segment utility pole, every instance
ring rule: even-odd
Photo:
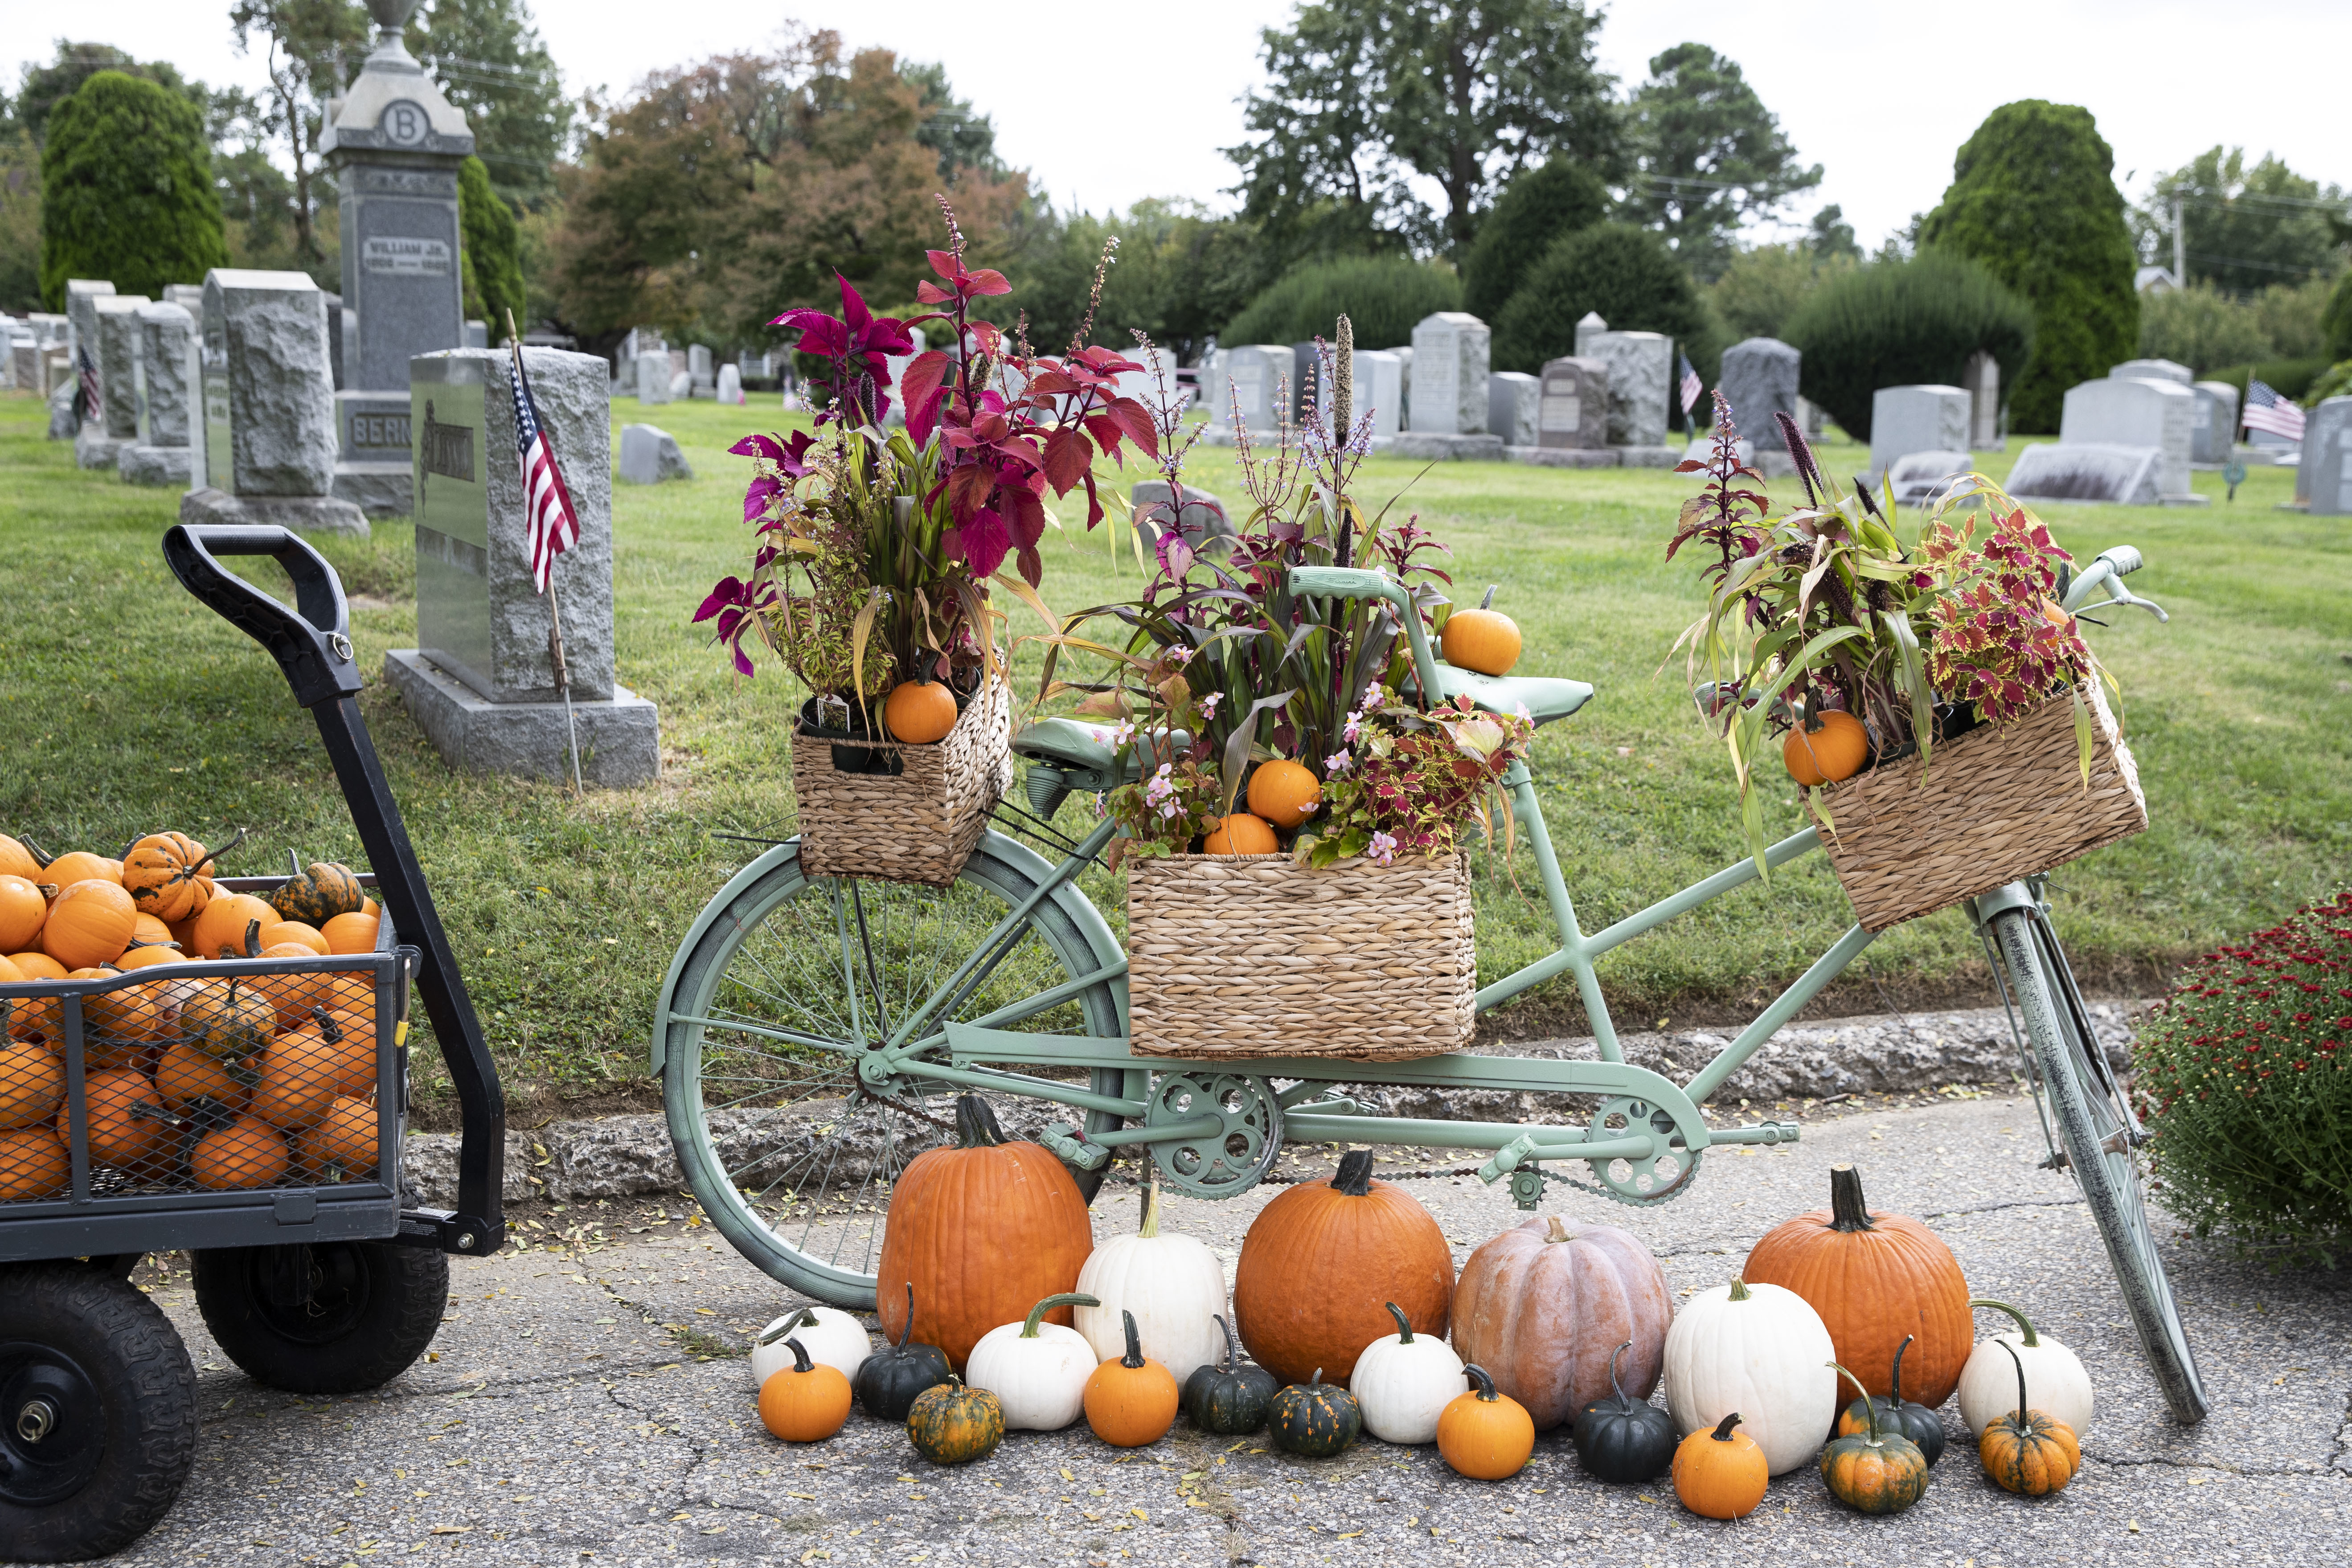
[[[2185,263],[2185,199],[2177,194],[2172,203],[2172,231],[2175,285],[2184,290],[2188,285]]]

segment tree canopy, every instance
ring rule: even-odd
[[[499,195],[485,163],[478,157],[467,157],[460,166],[458,189],[465,316],[487,323],[488,342],[495,346],[507,341],[507,313],[511,310],[519,328],[528,321],[528,307],[518,249],[518,230],[513,214]]]
[[[1538,373],[1549,359],[1574,353],[1575,326],[1588,312],[1598,311],[1612,330],[1657,331],[1678,341],[1706,373],[1713,368],[1706,344],[1711,323],[1687,272],[1656,232],[1611,222],[1572,232],[1558,241],[1530,272],[1494,322],[1494,368]]]
[[[1786,339],[1802,352],[1801,390],[1855,440],[1870,439],[1874,394],[1883,387],[1918,384],[1959,385],[1971,354],[1989,352],[1999,364],[2004,385],[2025,365],[2033,321],[2032,307],[1979,264],[1930,245],[1911,259],[1842,268],[1797,307],[1783,327]]]
[[[1554,158],[1519,172],[1508,184],[1481,224],[1462,261],[1462,309],[1491,322],[1532,268],[1561,236],[1601,220],[1608,206],[1608,192],[1591,170],[1564,158]]]
[[[185,95],[121,72],[101,70],[47,110],[42,161],[42,296],[52,310],[63,309],[67,279],[77,277],[110,279],[121,293],[160,297],[164,285],[195,281],[228,260],[203,116]]]
[[[2270,154],[2249,165],[2242,149],[2215,145],[2181,168],[2157,175],[2147,202],[2130,215],[2141,259],[2168,266],[2172,258],[2173,203],[2178,199],[2183,210],[2188,281],[2205,281],[2228,293],[2243,294],[2314,277],[2331,277],[2345,266],[2345,243],[2352,238],[2352,225],[2345,221],[2347,195],[2344,188],[2304,177]]]
[[[573,107],[524,0],[434,0],[411,19],[404,39],[414,55],[429,68],[449,100],[466,115],[491,184],[509,208],[538,207],[554,196],[554,166],[566,151],[573,119]]]
[[[1682,259],[1702,279],[1719,272],[1743,224],[1777,215],[1792,196],[1820,184],[1822,166],[1805,166],[1736,63],[1704,44],[1686,41],[1651,58],[1649,78],[1632,96],[1627,137],[1633,174],[1624,205],[1628,217],[1661,231]]]

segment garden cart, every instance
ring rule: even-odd
[[[345,595],[331,565],[283,528],[177,526],[164,535],[165,560],[191,594],[267,647],[317,723],[373,872],[359,879],[382,905],[373,952],[167,963],[0,987],[0,1046],[43,1075],[62,1068],[57,1109],[0,1138],[0,1560],[71,1561],[109,1553],[137,1539],[169,1510],[193,1463],[197,1426],[193,1365],[173,1324],[127,1278],[148,1252],[189,1250],[196,1300],[219,1347],[257,1382],[303,1394],[341,1394],[379,1386],[415,1362],[434,1337],[446,1301],[448,1254],[484,1257],[502,1247],[503,1100],[494,1066],[362,716]],[[411,1202],[400,1178],[411,992],[420,993],[463,1111],[457,1205],[450,1212]],[[221,565],[220,556],[271,556],[293,582],[291,610]],[[219,879],[216,898],[276,889],[274,879]],[[338,1081],[289,1076],[312,1061],[337,1064]]]

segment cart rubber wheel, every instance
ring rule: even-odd
[[[436,1249],[366,1241],[341,1241],[268,1247],[207,1249],[193,1254],[193,1287],[206,1326],[224,1352],[256,1382],[306,1395],[352,1393],[376,1388],[401,1373],[423,1353],[436,1331],[447,1302],[447,1257]]]
[[[192,1468],[198,1426],[194,1373],[186,1349],[168,1317],[127,1281],[85,1264],[67,1262],[0,1268],[0,1560],[47,1563],[77,1561],[112,1554],[140,1538],[170,1510]]]

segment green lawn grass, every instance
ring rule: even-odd
[[[656,785],[573,801],[559,787],[450,773],[380,680],[383,652],[415,641],[413,530],[381,522],[368,542],[322,542],[354,597],[368,719],[502,1068],[536,1097],[614,1102],[638,1093],[652,999],[672,951],[700,905],[756,847],[715,835],[782,836],[793,826],[783,728],[795,698],[774,672],[742,684],[688,621],[709,585],[744,560],[739,495],[749,466],[724,449],[742,431],[784,422],[767,406],[615,405],[615,426],[646,416],[678,437],[698,477],[657,489],[616,487],[618,679],[660,705],[665,775]],[[2062,933],[2090,984],[2113,990],[2146,986],[2177,959],[2339,887],[2352,857],[2352,546],[2340,521],[2281,511],[2293,475],[2262,468],[2224,505],[2217,475],[2196,476],[2216,504],[2200,510],[2053,506],[2047,520],[2078,557],[2131,542],[2150,563],[2132,585],[2174,612],[2168,627],[2136,615],[2093,637],[2124,686],[2126,724],[2151,805],[2152,829],[2060,874]],[[282,867],[286,851],[354,857],[356,842],[311,726],[259,647],[190,601],[164,569],[157,544],[179,498],[74,469],[68,445],[43,440],[44,405],[12,394],[0,410],[0,831],[114,853],[137,834],[171,826],[218,844],[238,825],[254,836],[225,869],[251,875]],[[1381,458],[1367,465],[1359,490],[1375,503],[1412,481],[1404,503],[1454,548],[1456,581],[1475,592],[1493,581],[1527,637],[1523,672],[1575,676],[1600,689],[1586,710],[1540,733],[1534,758],[1548,820],[1587,929],[1596,928],[1739,858],[1733,791],[1723,752],[1702,733],[1667,649],[1703,602],[1692,573],[1660,557],[1685,479],[1664,472],[1571,472],[1490,465],[1421,466]],[[1758,1001],[1803,968],[1852,919],[1827,866],[1815,857],[1616,952],[1603,968],[1623,1023],[1716,1018]],[[1887,933],[1828,1006],[1921,1004],[1975,995],[1982,971],[1965,920],[1950,912]],[[1065,504],[1065,531],[1047,539],[1045,598],[1061,613],[1134,594],[1139,573]],[[1481,976],[1490,980],[1548,949],[1546,916],[1501,876],[1481,892]],[[1488,1020],[1506,1036],[1577,1027],[1574,995],[1555,984]],[[1200,447],[1192,480],[1238,500],[1231,453]],[[1774,790],[1767,802],[1777,830],[1799,825],[1794,800]],[[1088,887],[1117,920],[1118,887],[1097,875]],[[1825,450],[1833,472],[1860,468],[1861,448]],[[1018,654],[1033,696],[1036,649]]]

